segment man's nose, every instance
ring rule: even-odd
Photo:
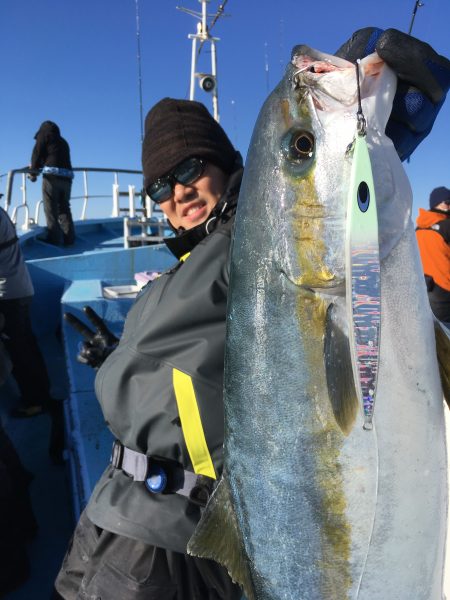
[[[184,201],[186,197],[189,193],[190,188],[176,181],[173,190],[173,197],[174,201],[179,202],[180,202]]]

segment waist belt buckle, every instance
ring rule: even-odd
[[[116,469],[120,469],[122,466],[123,456],[124,452],[124,448],[122,444],[117,440],[115,440],[112,447],[111,462],[111,463]]]
[[[194,504],[201,507],[205,507],[209,500],[212,492],[214,481],[212,478],[202,475],[198,475],[196,484],[192,488],[189,494],[189,501]]]

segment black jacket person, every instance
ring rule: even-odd
[[[44,209],[47,225],[47,236],[45,241],[58,246],[61,242],[65,245],[70,245],[74,243],[75,236],[70,204],[70,199],[73,175],[69,146],[67,142],[61,135],[58,125],[51,121],[44,121],[34,137],[36,141],[33,149],[30,167],[34,172],[30,177],[31,181],[36,181],[36,173],[41,170],[43,178],[42,187]]]
[[[141,292],[127,318],[123,335],[118,346],[101,367],[96,377],[96,392],[109,427],[116,437],[112,461],[98,483],[76,529],[73,542],[56,582],[56,590],[66,599],[77,598],[77,594],[110,598],[238,599],[241,595],[222,567],[213,562],[186,556],[186,546],[199,518],[208,493],[222,469],[223,423],[222,387],[230,240],[242,172],[241,160],[223,130],[212,118],[204,106],[196,102],[165,98],[147,116],[143,155],[143,165],[146,189],[153,200],[159,202],[177,235],[166,242],[179,261]]]

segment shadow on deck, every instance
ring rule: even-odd
[[[9,379],[0,390],[0,417],[5,430],[14,445],[25,468],[33,474],[34,478],[30,486],[31,501],[39,529],[34,540],[27,545],[31,571],[30,577],[26,583],[16,590],[4,596],[5,600],[48,600],[53,587],[53,583],[62,561],[74,526],[74,522],[68,472],[66,465],[54,465],[48,454],[51,423],[49,413],[27,419],[11,419],[8,414],[10,409],[16,405],[19,399],[14,380]],[[64,355],[57,338],[39,339],[52,381],[52,394],[62,400],[67,396],[67,382],[65,378]]]

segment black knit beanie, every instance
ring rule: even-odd
[[[214,119],[204,105],[195,101],[164,98],[155,105],[148,113],[145,122],[145,134],[142,150],[142,162],[145,188],[154,181],[168,172],[183,160],[193,156],[203,158],[220,168],[226,173],[231,173],[236,157],[236,152],[228,137],[222,128]]]
[[[432,209],[436,206],[443,202],[450,202],[450,189],[443,186],[434,189],[430,195],[429,201],[430,209]]]

